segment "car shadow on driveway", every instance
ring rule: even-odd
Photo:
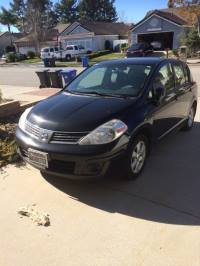
[[[200,132],[200,123],[195,123],[193,130],[188,132],[181,132],[174,133],[167,137],[154,148],[149,158],[144,171],[140,177],[133,182],[123,180],[123,173],[119,175],[118,168],[103,179],[91,181],[73,181],[53,176],[43,175],[46,180],[54,186],[76,200],[93,207],[111,213],[118,213],[141,219],[163,223],[186,225],[200,225]]]

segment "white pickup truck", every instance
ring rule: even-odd
[[[92,51],[86,51],[86,50],[83,46],[77,45],[68,45],[64,51],[64,49],[60,49],[60,47],[46,47],[41,49],[41,59],[54,58],[60,60],[62,59],[63,60],[69,61],[74,58],[78,56],[84,55],[85,54]]]

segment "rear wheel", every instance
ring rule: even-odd
[[[191,130],[194,124],[195,112],[196,109],[194,105],[193,105],[190,110],[188,117],[188,118],[184,127],[183,126],[183,130],[187,131]]]
[[[65,61],[70,61],[71,59],[71,55],[66,55],[65,59],[67,60]]]
[[[143,135],[138,135],[133,141],[131,146],[128,152],[128,155],[126,159],[125,160],[125,164],[126,170],[127,176],[126,174],[127,179],[132,180],[136,179],[139,176],[143,169],[145,165],[148,153],[149,147],[149,142],[147,138]]]

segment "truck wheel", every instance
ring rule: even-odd
[[[66,55],[65,59],[66,57],[66,61],[70,61],[71,59],[71,55]]]

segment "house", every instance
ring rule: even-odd
[[[58,38],[60,33],[64,31],[69,25],[70,24],[58,24],[57,26],[53,28],[48,30],[44,35],[45,36],[41,36],[41,39],[39,43],[40,49],[43,47],[48,46],[55,46],[59,45]],[[28,50],[29,51],[37,52],[35,40],[34,35],[33,33],[30,33],[25,36],[24,37],[17,40],[14,43],[17,51],[22,54],[27,54]]]
[[[12,46],[13,42],[22,36],[22,34],[20,33],[14,33],[4,32],[0,32],[0,57],[4,52],[5,54],[5,51],[8,46]]]
[[[64,50],[67,45],[81,45],[86,48],[86,50],[98,51],[99,50],[105,50],[110,44],[110,48],[113,48],[114,41],[118,40],[120,43],[128,42],[130,27],[131,26],[123,23],[94,22],[74,22],[65,29],[59,36],[59,40]]]
[[[177,49],[180,45],[179,39],[181,33],[185,32],[189,28],[193,26],[190,23],[180,16],[169,11],[172,9],[164,10],[155,10],[147,13],[147,15],[131,29],[131,42],[132,44],[145,41],[149,43],[154,42],[161,42],[163,49]]]

